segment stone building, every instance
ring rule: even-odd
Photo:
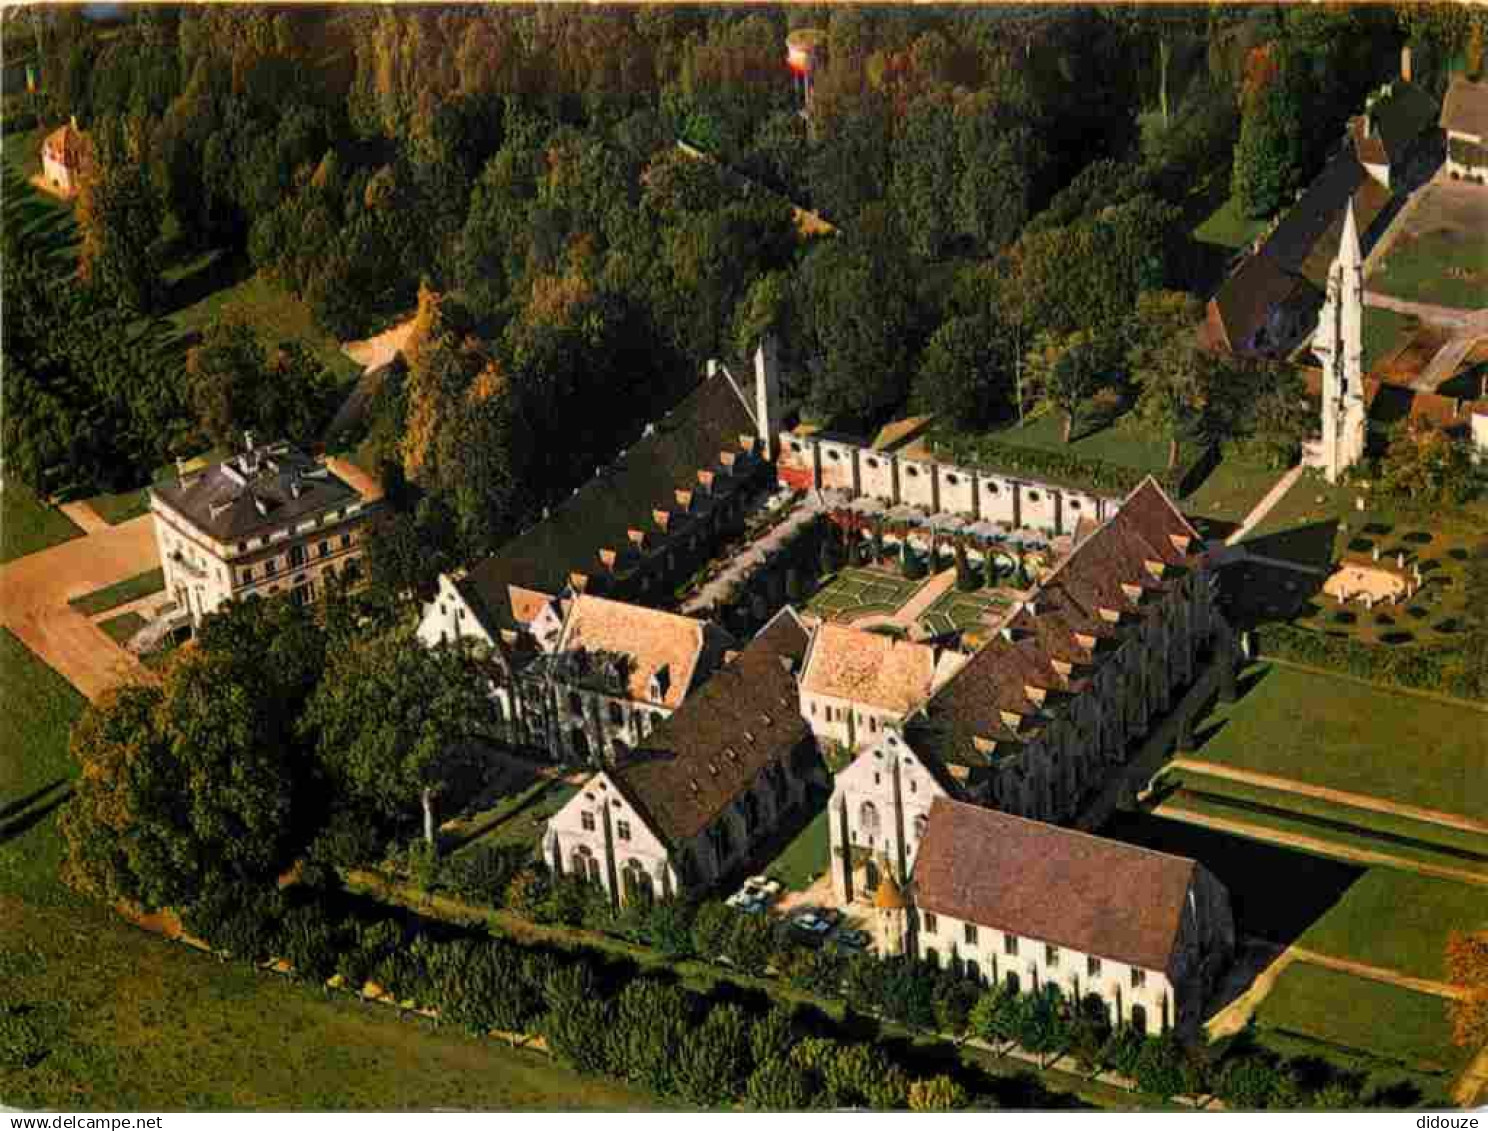
[[[245,452],[149,489],[150,507],[167,592],[193,627],[228,600],[284,594],[299,605],[316,598],[332,575],[349,585],[359,581],[368,521],[376,507],[330,470],[284,442],[255,447],[249,435]]]
[[[1312,345],[1322,367],[1321,438],[1304,444],[1303,464],[1321,468],[1330,483],[1336,483],[1347,469],[1364,457],[1367,437],[1367,412],[1362,360],[1364,303],[1363,256],[1351,202],[1346,210],[1343,232],[1337,257],[1329,272],[1326,298]]]
[[[42,144],[41,155],[43,177],[47,184],[63,195],[71,196],[77,192],[81,176],[91,155],[91,148],[86,134],[80,130],[74,117],[70,122],[47,135]]]
[[[1086,536],[1060,564],[994,627],[996,635],[895,731],[889,730],[837,774],[829,806],[834,889],[839,902],[870,898],[885,864],[901,878],[910,873],[936,799],[954,798],[1045,821],[1069,820],[1104,783],[1111,767],[1124,763],[1130,743],[1142,736],[1197,674],[1200,654],[1222,624],[1215,603],[1216,576],[1203,541],[1151,477],[1130,494],[1113,517]]]
[[[1054,986],[1071,1001],[1100,1000],[1113,1024],[1129,1024],[1139,1032],[1196,1031],[1204,1002],[1234,953],[1235,931],[1227,890],[1208,870],[1195,861],[951,800],[938,800],[930,810],[928,829],[908,887],[909,916],[894,918],[908,929],[907,948],[923,961],[955,970],[982,984],[999,984],[1021,993]]]
[[[1488,83],[1470,81],[1460,76],[1453,79],[1443,103],[1440,122],[1447,136],[1447,172],[1451,178],[1488,186]]]
[[[792,610],[783,610],[634,750],[588,780],[578,794],[549,820],[543,847],[544,858],[555,872],[579,877],[602,886],[615,902],[624,903],[641,893],[660,897],[699,892],[749,865],[760,846],[781,831],[783,822],[800,811],[810,784],[826,777],[797,703],[797,683],[809,636]]]
[[[705,621],[582,593],[554,599],[538,592],[512,587],[508,590],[510,627],[489,617],[477,593],[460,577],[442,576],[435,599],[426,609],[416,634],[431,648],[458,639],[474,640],[484,647],[499,725],[506,743],[556,761],[592,765],[608,765],[641,743],[719,665],[733,640],[723,631]]]
[[[800,710],[819,743],[847,750],[877,740],[887,729],[901,727],[910,713],[922,705],[966,660],[962,653],[824,621],[813,630],[801,683]]]

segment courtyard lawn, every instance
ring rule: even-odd
[[[1192,231],[1192,237],[1197,241],[1236,250],[1247,247],[1266,226],[1266,221],[1249,219],[1242,214],[1235,199],[1232,195],[1226,198],[1219,207]]]
[[[1256,665],[1259,677],[1236,704],[1219,706],[1201,725],[1199,759],[1322,786],[1467,815],[1482,816],[1482,784],[1488,781],[1488,714],[1467,704],[1457,705],[1332,676],[1279,665]]]
[[[926,626],[934,635],[939,636],[983,626],[987,615],[994,610],[1007,607],[1010,603],[1010,598],[994,590],[963,591],[953,588],[938,598],[920,618],[920,623]]]
[[[98,627],[113,640],[122,647],[148,622],[137,612],[128,612],[99,622]]]
[[[892,614],[898,611],[923,584],[924,580],[909,580],[885,570],[848,566],[836,574],[807,601],[807,610],[825,619],[846,623],[871,614]]]
[[[1450,1076],[1465,1064],[1469,1053],[1453,1046],[1443,998],[1319,967],[1297,963],[1285,969],[1258,1011],[1259,1026],[1318,1044],[1321,1053],[1365,1054],[1413,1071]]]
[[[461,846],[461,851],[472,850],[479,846],[529,845],[537,856],[548,820],[579,792],[579,787],[557,779],[545,779],[521,793],[506,799],[488,812],[475,815],[467,823],[476,832]]]
[[[1180,505],[1186,515],[1239,526],[1287,469],[1274,468],[1236,453],[1227,453],[1196,489],[1182,499]]]
[[[59,510],[37,498],[28,488],[11,478],[0,489],[0,563],[9,562],[80,536],[84,532]]]
[[[812,820],[765,870],[767,876],[779,880],[786,888],[796,891],[804,891],[827,871],[830,861],[829,810],[823,809]]]
[[[1302,936],[1301,945],[1321,953],[1400,971],[1410,976],[1445,981],[1443,954],[1451,930],[1471,931],[1488,929],[1488,891],[1480,887],[1437,880],[1384,868],[1373,868],[1344,894],[1340,902]]]
[[[1414,317],[1381,307],[1365,307],[1363,326],[1363,351],[1362,364],[1366,373],[1379,361],[1388,356],[1397,348],[1404,343],[1419,325],[1419,321]]]
[[[82,614],[92,617],[139,599],[164,590],[163,569],[157,568],[123,580],[69,601],[69,605]]]

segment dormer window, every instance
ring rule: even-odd
[[[1140,584],[1128,583],[1122,583],[1121,587],[1124,594],[1132,603],[1140,603],[1143,593],[1143,588]]]
[[[1102,606],[1099,610],[1099,614],[1102,620],[1112,624],[1120,623],[1121,615],[1120,611],[1112,608]]]

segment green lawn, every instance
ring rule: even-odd
[[[167,320],[182,333],[202,332],[230,310],[243,314],[256,328],[261,341],[268,347],[286,340],[300,340],[308,345],[337,378],[346,382],[353,381],[361,373],[356,364],[341,351],[335,339],[317,326],[307,305],[276,283],[259,275],[252,275],[246,279],[210,292],[203,298],[170,314]],[[212,269],[210,263],[202,269]]]
[[[807,610],[826,619],[848,622],[869,614],[892,614],[904,605],[919,587],[924,584],[924,580],[909,580],[883,570],[849,567],[837,573],[807,601]]]
[[[149,497],[146,489],[138,488],[112,494],[97,495],[86,500],[91,509],[110,525],[117,525],[149,513]]]
[[[1233,197],[1227,197],[1220,206],[1192,231],[1193,238],[1198,241],[1236,250],[1246,247],[1265,228],[1266,220],[1254,220],[1244,217]]]
[[[1369,276],[1368,287],[1405,300],[1473,310],[1488,305],[1488,231],[1472,231],[1456,227],[1438,229],[1417,235],[1408,235],[1399,240]]]
[[[1483,786],[1488,780],[1488,713],[1335,677],[1281,666],[1258,665],[1251,670],[1261,677],[1235,705],[1219,705],[1199,728],[1199,759],[1308,783],[1468,815],[1482,815]]]
[[[1369,371],[1375,363],[1387,356],[1406,341],[1419,325],[1419,321],[1414,317],[1381,307],[1366,307],[1364,314],[1363,333],[1363,364],[1365,372]]]
[[[1063,441],[1063,414],[1046,410],[1030,417],[1024,425],[1010,427],[992,434],[997,442],[1071,455],[1078,458],[1100,460],[1154,474],[1162,473],[1167,467],[1169,443],[1166,435],[1129,412],[1102,426],[1077,419],[1071,443]]]
[[[1444,999],[1316,966],[1294,964],[1284,971],[1259,1009],[1259,1026],[1316,1042],[1324,1051],[1335,1049],[1345,1054],[1364,1053],[1411,1070],[1447,1075],[1456,1071],[1465,1063],[1468,1053],[1452,1045]]]
[[[792,890],[803,891],[827,871],[830,861],[829,810],[823,809],[796,837],[766,869],[766,874]]]
[[[981,590],[967,592],[952,588],[936,600],[919,620],[934,633],[942,635],[977,627],[983,624],[988,613],[995,609],[1007,607],[1009,599],[995,591]]]
[[[1199,486],[1180,502],[1186,515],[1238,525],[1255,507],[1287,469],[1270,467],[1235,453],[1225,455]]]
[[[472,817],[469,822],[470,826],[479,830],[461,849],[483,846],[526,844],[539,853],[547,821],[578,792],[579,787],[559,780],[546,780],[512,798],[506,799],[492,810]]]
[[[1341,901],[1301,937],[1300,944],[1318,952],[1388,968],[1421,978],[1444,980],[1443,954],[1450,930],[1488,930],[1488,889],[1427,878],[1386,868],[1373,868],[1348,890]]]
[[[59,510],[41,501],[27,488],[11,477],[0,491],[0,563],[9,562],[80,536],[84,532]]]
[[[128,612],[100,622],[98,627],[118,644],[122,647],[148,622],[137,612]]]
[[[157,568],[134,576],[69,601],[72,607],[87,616],[92,617],[127,603],[164,590],[163,569]]]

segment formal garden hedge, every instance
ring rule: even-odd
[[[1407,648],[1389,649],[1365,644],[1349,638],[1331,636],[1288,624],[1266,624],[1253,631],[1259,654],[1324,668],[1374,682],[1466,698],[1478,698],[1488,695],[1488,673],[1481,662],[1475,664],[1467,651],[1455,648]]]

